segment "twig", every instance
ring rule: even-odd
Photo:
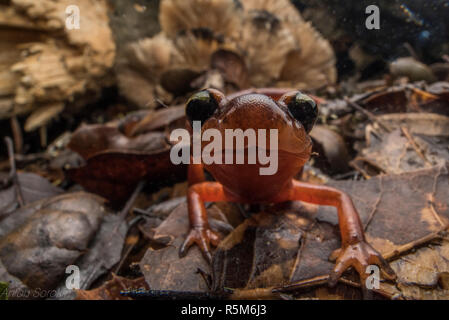
[[[155,101],[160,105],[165,108],[169,108],[170,107],[161,100],[156,98]]]
[[[10,170],[9,177],[10,181],[12,181],[17,199],[18,202],[21,208],[25,205],[24,200],[20,185],[17,174],[15,161],[14,154],[14,150],[13,143],[10,137],[5,137],[5,142],[7,146],[9,160],[10,162]]]
[[[117,266],[113,272],[116,274],[118,274],[124,263],[127,258],[131,252],[134,247],[135,247],[135,243],[131,245],[127,248],[127,249],[123,256],[122,256],[120,261]]]
[[[141,180],[134,191],[130,198],[128,200],[123,208],[119,214],[122,219],[123,221],[130,210],[134,203],[138,195],[141,191],[145,185],[146,182],[143,180]]]
[[[401,130],[405,137],[407,138],[417,154],[428,166],[432,166],[432,164],[427,158],[425,155],[422,150],[416,142],[412,135],[406,127],[402,126],[401,125]]]
[[[293,292],[298,290],[317,286],[324,285],[328,283],[329,275],[318,276],[310,279],[301,280],[284,286],[272,288],[272,293],[284,293]],[[343,278],[338,278],[338,282],[357,288],[361,288],[360,283],[356,282]],[[379,289],[373,289],[371,290],[387,298],[392,299],[393,297],[387,292],[383,290]]]
[[[405,44],[404,42],[404,47],[406,48],[409,53],[415,60],[420,61],[420,60],[415,50],[411,45],[410,43],[406,42]]]
[[[447,229],[448,229],[449,225],[448,224],[444,226],[438,231],[433,233],[432,233],[421,238],[411,242],[403,245],[394,250],[383,255],[384,259],[389,261],[393,260],[397,258],[401,255],[405,253],[418,246],[424,245],[424,244],[436,239],[442,238],[441,234],[440,233]]]
[[[47,145],[48,136],[47,135],[47,129],[46,125],[44,125],[39,128],[40,140],[40,142],[42,147],[46,147]]]
[[[138,184],[130,198],[128,200],[123,208],[119,214],[119,221],[114,229],[114,232],[111,234],[115,234],[118,230],[121,224],[125,219],[131,208],[133,206],[136,199],[138,195],[146,184],[146,180],[141,180]],[[135,244],[130,246],[129,247],[124,254],[114,272],[118,273],[122,266],[122,265],[127,257],[130,253],[133,248],[134,248]],[[134,220],[133,224],[138,221],[139,220]],[[129,228],[132,226],[128,226],[128,231],[129,233]],[[140,216],[139,219],[140,221]]]
[[[135,242],[129,246],[123,256],[122,256],[120,261],[117,266],[113,272],[118,275],[119,272],[123,265],[123,264],[131,252],[134,247],[136,246],[137,242]],[[138,216],[130,221],[128,227],[128,231],[138,222],[143,218],[140,216]]]
[[[378,206],[382,198],[383,192],[383,177],[381,174],[379,177],[379,188],[381,191],[381,192],[378,197],[371,212],[370,213],[366,222],[364,226],[364,232],[367,232],[368,227],[374,217],[374,216],[378,209]]]
[[[11,117],[10,121],[11,129],[13,136],[15,151],[18,155],[22,152],[23,144],[23,137],[20,125],[18,121],[16,116],[15,115]]]
[[[354,102],[347,98],[345,98],[346,103],[355,109],[361,112],[366,116],[373,122],[376,123],[383,129],[387,132],[390,133],[391,131],[391,129],[387,126],[380,122],[375,115],[358,104]]]

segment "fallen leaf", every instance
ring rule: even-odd
[[[339,248],[338,221],[335,208],[309,205],[294,202],[295,206],[263,212],[253,216],[238,227],[221,242],[215,253],[213,262],[214,290],[225,287],[236,288],[254,288],[276,286],[302,281],[306,281],[329,274],[335,264],[328,260],[333,250]],[[449,223],[449,178],[449,171],[445,165],[429,169],[410,172],[403,174],[376,177],[366,181],[331,181],[329,184],[350,194],[358,211],[365,229],[367,241],[387,258],[395,259],[415,248],[424,257],[415,261],[420,266],[414,274],[418,275],[419,268],[428,269],[429,276],[424,276],[428,284],[435,286],[438,282],[439,274],[447,272],[447,265],[443,254],[420,252],[427,247],[419,248],[448,227]],[[391,296],[397,293],[387,290],[384,295]],[[392,267],[398,270],[397,262],[391,262]],[[402,294],[410,298],[409,293],[404,290]],[[407,261],[408,254],[402,258]]]
[[[171,213],[154,231],[153,240],[165,245],[170,245],[176,238],[185,238],[189,230],[189,220],[188,216],[187,203],[183,202],[178,206]],[[213,229],[223,234],[226,234],[234,228],[228,223],[227,219],[216,206],[212,206],[211,208],[207,209],[209,217],[209,223]]]
[[[162,129],[168,126],[174,122],[179,122],[183,126],[185,122],[185,105],[180,105],[182,106],[177,106],[165,108],[156,111],[150,112],[146,112],[145,115],[140,113],[141,117],[135,117],[132,120],[128,119],[124,119],[119,125],[119,129],[123,130],[127,137],[132,137],[140,134],[149,132],[155,130]]]
[[[361,102],[367,109],[377,114],[380,113],[399,113],[407,111],[407,103],[408,101],[406,92],[404,88],[392,88],[374,93],[363,99]]]
[[[317,152],[318,156],[314,158],[315,166],[327,172],[335,173],[344,172],[348,170],[349,154],[345,142],[342,136],[328,127],[321,125],[315,125],[310,134],[310,135],[314,142],[313,151]]]
[[[89,158],[84,166],[67,170],[67,174],[69,178],[83,186],[86,190],[100,195],[110,200],[112,205],[118,205],[127,200],[129,196],[133,191],[138,182],[144,179],[148,180],[147,186],[151,188],[155,188],[175,182],[184,180],[186,173],[186,169],[185,165],[173,165],[170,159],[170,150],[163,150],[165,151],[151,153],[134,151],[120,151],[99,153]]]
[[[18,172],[18,181],[25,205],[39,200],[57,195],[63,192],[63,190],[53,185],[43,177],[32,173],[22,172]],[[0,218],[3,218],[17,208],[17,199],[14,185],[7,188],[7,189],[0,191]]]
[[[114,214],[107,214],[104,217],[100,227],[95,236],[91,241],[88,251],[75,262],[80,271],[80,289],[86,290],[101,276],[108,272],[120,261],[128,228],[128,224],[120,215]],[[58,294],[56,299],[71,299],[75,298],[75,291],[67,288],[64,281],[57,289]]]
[[[86,163],[80,167],[70,168],[66,171],[68,177],[82,186],[89,191],[100,195],[111,201],[112,206],[121,205],[130,195],[140,180],[145,179],[149,181],[148,186],[155,188],[182,180],[186,174],[185,164],[175,165],[170,161],[170,149],[171,145],[167,143],[167,137],[164,132],[156,131],[146,132],[133,137],[129,137],[119,131],[119,126],[113,123],[105,125],[83,125],[73,135],[67,147],[82,155]],[[155,122],[151,122],[151,118],[145,118],[141,120],[137,120],[137,124],[131,125],[136,120],[131,118],[124,122],[122,128],[130,132],[134,130],[143,130],[152,123],[157,127],[163,123],[156,119]],[[179,112],[175,112],[174,120],[179,116]],[[138,123],[143,123],[142,127],[138,128]]]
[[[39,204],[36,210],[21,210],[21,216],[16,217],[16,213],[9,216],[1,223],[3,233],[0,242],[0,258],[8,273],[20,280],[31,289],[48,290],[55,288],[65,273],[66,267],[72,264],[86,251],[98,228],[105,212],[102,199],[90,194],[81,192],[56,196]]]
[[[211,68],[219,70],[223,76],[226,82],[233,84],[236,88],[240,89],[244,89],[249,86],[248,71],[244,61],[241,56],[234,52],[224,49],[220,49],[213,53],[211,57]]]
[[[449,160],[449,118],[442,115],[421,113],[410,113],[406,114],[396,114],[384,115],[377,118],[380,122],[387,124],[391,128],[398,128],[390,132],[379,131],[374,135],[371,134],[372,129],[371,125],[366,127],[366,135],[368,138],[368,144],[366,148],[362,150],[359,155],[355,160],[358,167],[365,162],[376,167],[381,171],[385,173],[400,173],[410,171],[442,164]]]
[[[437,94],[427,91],[425,87],[419,84],[400,85],[391,87],[365,95],[355,100],[360,104],[370,111],[376,114],[391,113],[422,112],[443,114],[444,115],[449,115],[449,101],[444,91]],[[433,92],[437,92],[437,87],[434,87]]]
[[[149,249],[143,258],[140,263],[140,268],[152,290],[200,291],[206,291],[208,287],[197,270],[209,271],[209,266],[204,257],[196,246],[192,246],[189,250],[187,256],[183,258],[179,258],[179,248],[185,239],[189,230],[189,224],[187,206],[186,202],[181,202],[171,213],[158,227],[154,229],[152,240],[164,245],[168,247],[157,250]],[[208,209],[210,226],[222,236],[228,233],[232,228],[227,221],[225,214],[215,205]]]
[[[98,153],[108,151],[110,152],[117,151],[131,150],[136,151],[146,151],[153,152],[159,150],[167,149],[170,146],[166,143],[165,134],[161,132],[151,132],[132,138],[130,138],[121,133],[116,126],[108,125],[83,125],[74,132],[68,145],[69,148],[81,155],[84,159],[88,159]]]
[[[209,266],[205,259],[197,247],[192,247],[189,251],[187,256],[181,259],[179,257],[179,248],[184,240],[181,236],[172,242],[170,246],[157,250],[149,249],[146,253],[139,265],[141,271],[144,275],[146,281],[152,290],[196,291],[203,292],[208,290],[207,286],[198,269],[204,270],[208,270]]]

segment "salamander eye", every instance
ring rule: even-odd
[[[299,92],[298,93],[285,101],[289,111],[293,117],[299,121],[304,127],[307,133],[311,131],[317,119],[318,114],[318,110],[316,102],[308,96]]]
[[[186,115],[191,124],[194,121],[201,121],[201,125],[202,124],[211,117],[218,107],[219,103],[214,96],[209,90],[204,90],[199,92],[198,92],[191,96],[186,105]]]

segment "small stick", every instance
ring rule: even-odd
[[[122,267],[124,262],[125,262],[126,258],[128,257],[132,250],[135,246],[135,244],[133,244],[129,246],[124,254],[121,258],[120,262],[119,263],[113,272],[116,274],[118,274]]]
[[[114,228],[114,230],[113,234],[115,234],[118,230],[120,228],[121,224],[125,219],[131,208],[133,206],[136,199],[138,195],[145,185],[147,181],[141,180],[135,189],[133,193],[126,203],[122,210],[121,211],[118,215],[120,218],[118,223],[117,224],[116,228]]]
[[[141,191],[145,185],[146,182],[143,180],[141,180],[135,189],[133,193],[126,203],[125,205],[119,214],[123,221],[123,218],[124,220],[126,216],[130,210],[134,203],[138,195]]]
[[[401,130],[405,137],[407,138],[417,154],[428,166],[432,166],[432,164],[427,158],[420,147],[419,146],[416,142],[412,135],[406,127],[402,126],[401,125]]]
[[[43,148],[47,146],[47,130],[46,125],[44,125],[39,128],[40,140],[41,145]]]
[[[410,43],[406,42],[404,45],[404,46],[407,50],[409,53],[415,60],[420,61],[420,60],[415,50],[411,45]]]
[[[297,291],[297,290],[317,286],[324,285],[328,283],[329,275],[321,275],[323,276],[318,276],[311,279],[307,279],[298,281],[284,286],[272,288],[272,293],[285,293]],[[359,283],[343,278],[338,278],[338,282],[357,288],[363,287]],[[371,290],[387,298],[392,299],[391,295],[383,290],[379,289],[373,289]]]
[[[10,122],[14,142],[15,152],[19,154],[22,152],[23,144],[23,137],[20,125],[17,119],[16,115],[15,115],[11,117]]]
[[[118,274],[124,263],[126,259],[129,255],[134,247],[135,247],[137,243],[132,243],[134,244],[130,245],[126,251],[121,259],[121,260],[115,269],[113,273]],[[142,218],[141,216],[135,218],[130,221],[128,227],[129,225],[128,232],[135,224],[135,223],[139,222]]]
[[[16,197],[20,207],[23,207],[25,203],[18,178],[16,168],[13,143],[10,137],[5,137],[5,142],[7,146],[9,160],[10,162],[10,169],[9,178],[12,182],[14,186]]]
[[[118,213],[119,220],[117,222],[115,227],[111,233],[108,239],[112,239],[115,235],[121,226],[134,203],[138,195],[145,185],[146,181],[141,180],[135,189],[133,193],[124,206],[120,213]],[[103,262],[101,260],[95,267],[92,272],[88,275],[87,280],[83,283],[88,283],[87,281],[94,275],[97,270],[103,266]],[[129,254],[133,247],[132,245],[124,255],[119,262],[119,264],[116,269],[116,271],[119,271],[121,267],[123,262]],[[127,233],[130,227],[127,225]],[[126,238],[126,233],[125,236]]]
[[[421,238],[411,242],[403,245],[394,250],[387,253],[383,255],[384,259],[388,261],[394,260],[403,254],[418,246],[424,245],[425,244],[436,239],[442,238],[441,233],[442,232],[446,230],[449,226],[448,224],[444,226],[443,226],[439,231],[432,233]]]
[[[361,112],[368,117],[371,121],[376,123],[383,129],[387,132],[391,132],[391,129],[379,121],[375,115],[358,104],[354,102],[347,98],[345,98],[346,103],[355,109]]]

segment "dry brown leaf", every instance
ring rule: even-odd
[[[32,173],[22,172],[18,172],[18,181],[25,205],[30,203],[57,195],[63,192],[63,190],[53,185],[41,176]],[[13,186],[1,191],[0,192],[0,218],[4,218],[8,214],[12,213],[16,209],[17,203],[17,196]]]
[[[367,147],[361,151],[359,156],[355,161],[359,162],[358,166],[362,163],[367,163],[378,168],[385,173],[399,173],[442,164],[449,160],[449,138],[448,134],[449,124],[449,118],[445,116],[436,114],[416,113],[408,113],[404,114],[390,114],[377,117],[378,121],[390,128],[395,128],[392,132],[388,132],[376,130],[376,135],[371,134],[373,127],[369,125],[366,127]]]
[[[90,242],[99,227],[105,213],[102,199],[91,194],[81,192],[60,195],[40,203],[36,208],[30,207],[31,210],[22,210],[6,218],[2,223],[2,236],[0,242],[0,258],[8,273],[18,278],[31,289],[50,290],[55,288],[64,275],[67,266],[73,264],[87,249]]]
[[[404,256],[404,261],[397,260],[390,265],[399,273],[399,290],[406,282],[400,269],[415,268],[413,273],[408,275],[414,281],[419,281],[419,285],[413,284],[413,293],[404,289],[399,293],[408,298],[426,298],[426,294],[416,294],[416,288],[429,285],[433,288],[437,288],[441,274],[447,273],[447,264],[444,258],[445,252],[444,245],[438,249],[418,248],[433,239],[438,239],[438,233],[448,227],[449,217],[448,191],[449,187],[449,172],[446,166],[411,172],[400,175],[393,175],[374,178],[367,181],[343,181],[329,183],[334,186],[349,193],[352,197],[365,227],[367,241],[388,258],[393,258],[406,253],[415,248],[419,258]],[[280,210],[273,208],[276,214],[266,212],[257,214],[244,222],[221,243],[216,252],[213,265],[215,281],[214,288],[232,287],[245,288],[267,287],[311,279],[328,274],[334,265],[328,259],[333,250],[340,246],[335,208],[297,205]],[[392,297],[397,293],[382,285],[383,295]],[[425,274],[419,272],[420,268],[427,270]]]
[[[327,169],[326,172],[335,172],[335,173],[347,171],[349,159],[348,151],[343,137],[338,133],[326,126],[322,125],[315,125],[310,134],[314,142],[313,151],[318,153],[318,157],[314,157],[315,166]]]

